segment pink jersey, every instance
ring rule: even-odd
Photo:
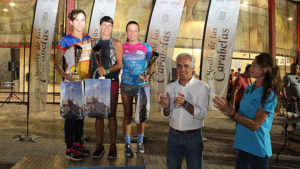
[[[152,49],[150,45],[142,42],[140,42],[136,44],[131,44],[127,42],[123,44],[123,66],[122,83],[125,83],[131,85],[141,85],[149,83],[147,82],[138,82],[138,77],[145,71],[147,66],[147,62],[150,58],[151,57]]]

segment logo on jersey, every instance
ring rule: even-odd
[[[138,50],[137,49],[136,54],[140,55],[144,55],[146,53],[142,52],[144,51]]]

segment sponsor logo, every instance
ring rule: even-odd
[[[225,7],[226,8],[218,9],[216,15],[216,20],[223,23],[225,22],[229,22],[228,21],[230,18],[231,14],[232,15],[231,11],[233,10],[230,10]]]
[[[227,17],[227,15],[226,11],[221,11],[218,15],[219,22],[220,21],[225,21]]]
[[[49,16],[48,12],[44,12],[42,16],[42,20],[45,22],[48,20]]]
[[[137,50],[136,54],[140,55],[144,55],[145,53],[143,51],[139,50]]]
[[[164,11],[164,13],[163,11],[160,17],[160,21],[162,24],[166,24],[165,25],[170,23],[171,19],[170,13],[168,11]]]

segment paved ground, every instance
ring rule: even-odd
[[[135,154],[135,158],[129,159],[125,158],[123,152],[122,120],[123,114],[122,106],[118,105],[118,112],[117,116],[118,122],[118,135],[117,139],[118,151],[118,158],[114,161],[108,161],[106,158],[108,150],[109,138],[108,130],[106,129],[104,138],[106,153],[103,159],[99,160],[92,160],[90,156],[82,162],[72,162],[64,158],[65,145],[64,143],[63,126],[64,120],[58,116],[59,105],[48,105],[46,112],[30,115],[29,130],[29,134],[37,135],[42,137],[37,138],[37,143],[17,141],[13,141],[14,136],[26,133],[26,106],[17,104],[5,104],[0,110],[0,169],[13,168],[17,169],[22,168],[38,169],[45,168],[65,168],[71,166],[132,166],[136,165],[154,169],[165,169],[166,157],[166,146],[168,127],[168,121],[162,118],[159,112],[152,113],[150,121],[147,123],[145,136],[147,140],[145,144],[146,153],[142,155]],[[209,111],[203,130],[204,136],[207,140],[204,144],[205,148],[204,157],[204,169],[233,169],[235,164],[236,152],[232,147],[235,124],[229,119],[225,117],[218,111]],[[273,154],[271,161],[271,168],[278,169],[285,169],[300,168],[300,154],[291,150],[286,149],[281,153],[279,163],[275,163],[276,154],[280,148],[283,142],[282,127],[277,124],[273,124],[271,134],[272,138]],[[90,138],[86,145],[89,150],[93,151],[96,140],[94,132],[94,119],[86,118],[84,130],[86,136]],[[133,136],[136,135],[135,125],[133,127]],[[132,149],[136,149],[135,144]],[[186,168],[185,163],[182,168]]]

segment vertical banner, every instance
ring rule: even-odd
[[[201,80],[205,81],[210,87],[210,100],[216,96],[225,96],[227,92],[228,83],[232,57],[237,25],[239,13],[240,0],[211,0],[207,18],[206,22],[206,26],[203,39],[202,50],[202,57]],[[210,103],[209,109],[214,109]]]
[[[36,4],[35,15],[33,24],[31,40],[30,56],[30,60],[29,65],[30,65],[29,94],[29,112],[33,113],[45,110],[45,106],[47,99],[48,70],[49,63],[49,59],[51,52],[52,46],[52,42],[56,19],[59,0],[47,0],[49,1],[41,0],[37,0]]]
[[[114,18],[115,12],[117,0],[94,0],[94,4],[93,6],[91,18],[90,23],[89,31],[88,33],[93,39],[100,38],[100,27],[99,29],[100,19],[104,16],[110,16],[113,20]]]
[[[151,45],[153,50],[159,53],[159,57],[156,61],[156,69],[151,82],[151,90],[155,93],[163,93],[165,87],[169,82],[169,78],[170,68],[172,64],[172,60],[174,49],[176,43],[177,35],[181,18],[185,0],[156,0],[150,21],[146,38],[146,42]]]

